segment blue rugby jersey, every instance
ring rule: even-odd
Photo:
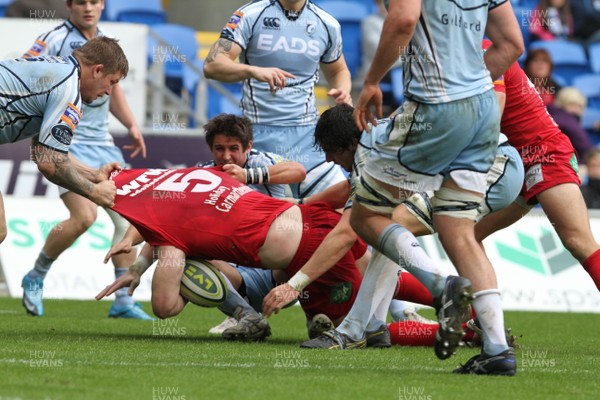
[[[285,88],[272,93],[267,83],[249,79],[243,82],[242,110],[252,123],[270,125],[305,125],[316,124],[318,112],[315,102],[314,85],[319,81],[319,63],[331,63],[336,61],[342,56],[342,42],[340,25],[333,17],[311,2],[307,1],[298,18],[294,21],[287,18],[280,3],[274,0],[263,0],[248,4],[235,11],[221,33],[221,37],[234,42],[242,48],[241,62],[258,67],[276,67],[295,75],[297,79],[287,79]]]
[[[84,117],[78,126],[76,134],[72,143],[90,144],[95,145],[114,145],[114,141],[108,130],[108,119],[110,96],[101,96],[89,104],[83,104],[83,111]],[[52,30],[44,33],[38,37],[33,45],[24,55],[24,57],[33,57],[49,55],[66,56],[71,55],[74,50],[79,48],[85,44],[87,40],[81,31],[68,20]],[[98,28],[97,32],[97,36],[112,36]]]
[[[423,0],[421,16],[409,45],[401,56],[404,74],[404,94],[406,98],[423,103],[445,103],[470,97],[492,89],[492,82],[483,60],[483,55],[480,49],[487,21],[488,11],[506,2],[506,0]]]
[[[59,152],[66,153],[72,140],[74,131],[80,120],[82,102],[79,89],[80,69],[78,61],[73,57],[51,57],[39,57],[12,59],[0,62],[0,144],[10,143],[38,136],[40,143]]]

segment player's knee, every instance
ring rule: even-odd
[[[174,307],[169,306],[168,304],[152,302],[153,313],[160,319],[164,319],[172,317],[178,314],[179,313],[175,311]]]
[[[581,262],[586,258],[584,252],[585,252],[586,242],[578,235],[575,234],[571,235],[564,235],[560,238],[565,248],[577,259]]]
[[[85,211],[77,214],[73,219],[75,222],[75,228],[78,232],[83,233],[92,226],[95,221],[96,217],[96,212],[89,211]]]
[[[443,187],[435,192],[435,196],[431,201],[433,208],[433,212],[437,215],[443,215],[455,218],[463,218],[475,221],[479,212],[479,206],[482,200],[482,197],[477,195],[459,190]]]
[[[154,315],[161,319],[165,319],[177,315],[180,311],[177,307],[177,300],[179,299],[172,296],[157,294],[153,293],[151,301]]]

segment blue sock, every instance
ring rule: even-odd
[[[244,313],[249,313],[256,314],[257,312],[251,307],[249,303],[245,301],[233,286],[227,277],[223,273],[222,275],[227,285],[228,293],[226,298],[224,302],[220,305],[218,307],[219,310],[229,316],[233,316],[233,314],[237,307],[241,307]]]
[[[421,247],[419,243],[413,234],[399,224],[391,224],[382,232],[378,239],[378,247],[382,253],[412,274],[429,290],[433,297],[437,297],[442,293],[446,280],[446,275],[442,275],[441,272]]]
[[[123,307],[134,304],[134,300],[128,293],[129,287],[125,287],[120,289],[115,292],[116,300],[115,298],[114,304],[119,307]],[[115,277],[117,279],[127,272],[129,268],[115,268]]]
[[[32,270],[28,274],[30,278],[34,279],[39,277],[43,280],[51,267],[55,259],[48,257],[44,250],[41,250]]]

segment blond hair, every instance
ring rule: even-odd
[[[587,105],[587,100],[585,96],[575,87],[565,87],[559,91],[556,97],[554,102],[558,107],[563,108],[570,104],[575,104],[582,105],[584,109]]]
[[[96,65],[100,64],[104,66],[103,71],[105,75],[117,73],[121,73],[123,78],[127,75],[129,68],[127,59],[117,40],[112,38],[104,37],[97,37],[87,41],[82,47],[73,51],[73,55],[78,59],[80,63],[87,65]]]

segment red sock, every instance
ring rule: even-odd
[[[405,346],[434,346],[435,342],[435,338],[439,325],[437,324],[428,324],[412,321],[399,321],[388,325],[391,337],[391,343],[393,344]]]
[[[584,261],[583,266],[585,270],[586,270],[593,280],[598,290],[600,290],[600,250],[597,250]]]
[[[411,274],[406,272],[402,272],[397,283],[396,291],[393,298],[399,300],[403,300],[425,305],[433,306],[433,299],[431,294],[427,288],[417,279]]]
[[[426,324],[414,321],[398,321],[387,325],[390,332],[391,342],[393,344],[405,346],[434,346],[436,333],[439,328],[439,324]],[[462,340],[466,342],[473,342],[475,338],[475,332],[467,329],[466,324],[462,324],[465,334]]]

